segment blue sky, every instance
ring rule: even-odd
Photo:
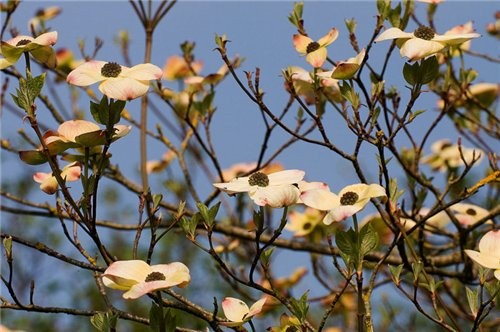
[[[215,72],[223,63],[215,50],[214,35],[225,33],[230,41],[228,48],[229,55],[240,55],[246,60],[238,73],[244,79],[244,71],[254,71],[257,66],[261,69],[261,86],[265,93],[265,101],[275,113],[279,113],[287,101],[280,70],[286,67],[296,65],[311,69],[293,48],[292,35],[297,32],[287,19],[294,3],[286,1],[267,2],[263,1],[180,1],[155,31],[152,63],[162,67],[169,56],[180,53],[179,44],[187,40],[196,42],[195,54],[204,64],[203,75]],[[13,25],[24,35],[27,31],[27,23],[38,8],[56,5],[62,8],[62,14],[47,24],[60,34],[56,48],[66,47],[78,53],[77,40],[83,40],[91,49],[95,36],[103,39],[105,43],[97,58],[100,60],[122,62],[120,51],[113,41],[120,30],[128,30],[131,37],[131,57],[134,65],[142,62],[144,52],[143,33],[130,5],[125,1],[94,2],[90,1],[24,1],[13,17]],[[263,128],[259,111],[229,77],[220,87],[215,100],[218,109],[213,122],[213,140],[223,167],[228,167],[236,162],[255,161],[260,147]],[[355,17],[358,23],[358,40],[361,48],[367,43],[375,25],[376,6],[374,1],[319,1],[306,3],[304,10],[305,25],[310,36],[314,39],[321,37],[333,26],[341,30],[338,40],[328,47],[329,56],[335,60],[342,60],[355,55],[349,44],[344,19]],[[328,151],[299,143],[284,152],[278,160],[287,168],[305,169],[308,180],[326,181],[334,192],[357,180],[350,165]],[[435,21],[438,32],[442,33],[452,27],[473,20],[476,30],[484,36],[472,42],[472,48],[480,52],[488,52],[498,55],[498,48],[494,39],[485,33],[486,23],[493,21],[494,12],[499,9],[498,2],[467,2],[447,1],[438,8]],[[130,151],[138,151],[138,129],[134,133],[112,146],[113,160],[118,163],[127,175],[139,182],[138,158],[131,158]],[[15,174],[30,174],[36,171],[48,171],[44,166],[28,166],[2,151],[2,180]],[[342,147],[349,147],[353,139],[333,112],[325,117],[325,123],[334,143]],[[499,76],[498,66],[466,56],[467,65],[477,69],[479,76],[476,82],[498,82]],[[404,61],[396,51],[391,58],[391,67],[386,78],[386,84],[398,86],[404,98],[408,97],[401,74]],[[417,137],[435,115],[435,98],[426,95],[417,105],[417,109],[428,109],[427,113],[410,126]],[[30,132],[29,124],[12,115],[9,110],[2,110],[2,138],[12,138],[18,127]],[[382,42],[374,45],[370,61],[376,69],[391,42]],[[376,157],[369,149],[363,159],[371,181],[377,181]],[[456,142],[458,135],[445,120],[430,141],[446,137]],[[166,149],[152,141],[148,149],[149,159],[159,159]],[[41,106],[38,112],[41,121],[55,129],[57,126]],[[270,147],[271,152],[287,138],[279,128]],[[210,192],[212,179],[196,178],[205,192]],[[126,106],[130,113],[139,116],[139,101],[133,101]],[[154,190],[162,190],[160,184],[165,175],[152,175]],[[426,4],[417,3],[419,18],[424,22]],[[63,102],[69,102],[69,94],[62,92]],[[409,31],[416,27],[412,22]],[[150,117],[152,126],[155,118]]]

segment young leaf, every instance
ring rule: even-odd
[[[361,229],[359,234],[360,238],[360,258],[362,258],[368,253],[372,251],[377,247],[379,242],[379,238],[378,234],[370,223],[368,223]]]
[[[473,290],[467,287],[465,287],[466,289],[466,293],[469,306],[471,312],[474,316],[475,317],[476,316],[478,311],[479,306],[478,287]]]
[[[392,278],[396,285],[399,285],[400,283],[400,275],[402,271],[404,264],[401,264],[395,267],[391,265],[388,266],[391,274]]]

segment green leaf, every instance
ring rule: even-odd
[[[31,101],[31,103],[34,103],[34,101],[39,95],[44,85],[46,73],[45,73],[33,78],[29,78],[27,81],[27,85],[29,97]]]
[[[405,63],[403,69],[403,75],[406,82],[413,86],[414,85],[418,83],[418,76],[419,64],[416,62],[412,65],[408,63]]]
[[[108,332],[115,329],[116,327],[117,320],[118,316],[117,315],[110,312],[101,312],[94,315],[90,318],[91,324],[95,327],[96,327],[99,332]]]
[[[5,249],[6,257],[7,261],[12,261],[12,237],[10,236],[3,238],[3,245]]]
[[[388,266],[391,274],[392,278],[396,285],[399,285],[400,283],[400,275],[402,271],[404,264],[401,264],[395,267],[391,265]]]
[[[418,110],[414,112],[411,112],[409,118],[408,117],[408,122],[410,122],[414,120],[415,118],[421,114],[422,114],[427,110]]]
[[[359,236],[360,236],[360,246],[359,250],[361,259],[368,253],[372,251],[377,247],[379,242],[379,238],[378,234],[371,224],[372,223],[368,223],[361,228]]]
[[[180,226],[186,234],[187,236],[190,240],[194,240],[196,236],[196,229],[201,217],[198,213],[194,215],[189,219],[183,216],[179,222]]]
[[[469,306],[471,313],[475,316],[476,316],[478,311],[479,306],[478,287],[473,290],[467,287],[465,287],[466,289],[466,293]]]
[[[43,164],[47,162],[47,158],[45,154],[38,150],[27,150],[25,151],[19,151],[19,156],[22,161],[30,165],[38,165]]]
[[[395,8],[390,10],[388,15],[388,19],[389,21],[393,27],[397,27],[399,28],[401,20],[401,16],[400,18],[401,12],[401,3],[398,3],[398,4]]]
[[[420,80],[419,81],[420,84],[426,84],[434,80],[439,74],[439,64],[436,56],[432,56],[427,58],[422,61],[420,66],[419,73]]]
[[[271,256],[274,251],[274,247],[271,247],[262,252],[260,259],[263,266],[269,266]]]
[[[416,284],[418,280],[422,271],[423,267],[423,263],[420,261],[418,262],[414,262],[410,265],[412,265],[412,269],[414,276],[414,281]]]
[[[355,231],[351,228],[346,231],[337,231],[335,239],[337,246],[341,252],[356,260],[358,256],[357,243],[357,239]]]
[[[160,323],[162,319],[163,314],[163,310],[160,306],[153,302],[150,309],[149,314],[150,325],[149,327],[151,331],[155,331],[156,332],[160,331]]]
[[[161,194],[154,194],[152,198],[153,198],[153,210],[156,210],[161,202],[163,198],[163,195]]]
[[[99,104],[95,103],[91,101],[90,104],[90,108],[91,114],[93,118],[96,122],[107,126],[109,120],[108,101],[107,96],[104,95],[101,100]]]
[[[309,307],[308,303],[307,305],[308,292],[307,290],[301,297],[299,300],[292,298],[290,299],[290,303],[293,309],[293,313],[299,320],[302,324],[306,318]]]

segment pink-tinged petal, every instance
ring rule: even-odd
[[[244,302],[239,299],[231,297],[226,297],[222,302],[222,307],[225,317],[229,320],[233,322],[242,322],[247,314],[249,313],[249,308]]]
[[[42,183],[48,179],[48,178],[52,177],[52,174],[50,173],[38,172],[33,175],[33,180],[38,183]]]
[[[66,181],[75,181],[79,179],[81,174],[81,167],[80,163],[76,162],[73,163],[68,165],[64,167],[61,173],[61,177]]]
[[[16,47],[20,40],[26,40],[30,41],[30,43],[34,41],[35,40],[33,37],[29,36],[21,35],[19,35],[9,40],[2,42],[10,45]],[[28,44],[23,45],[24,46]]]
[[[70,141],[75,142],[75,137],[83,134],[100,130],[100,127],[96,124],[92,122],[83,120],[71,120],[62,123],[58,128],[57,132],[64,138]]]
[[[340,197],[333,193],[328,190],[318,189],[314,189],[312,190],[306,191],[301,194],[300,198],[304,204],[311,207],[316,209],[325,211],[330,210],[340,205]]]
[[[125,136],[131,131],[132,127],[132,126],[118,124],[114,126],[115,132],[112,139],[113,139],[113,141]]]
[[[79,86],[88,86],[100,81],[107,79],[107,78],[101,75],[101,68],[108,62],[100,61],[90,61],[82,64],[69,73],[66,79],[68,83]]]
[[[163,282],[167,282],[173,286],[184,287],[188,285],[191,279],[188,267],[184,264],[179,262],[175,262],[168,264],[163,264],[155,265],[151,266],[152,271],[162,273],[166,278]]]
[[[297,34],[293,35],[293,43],[295,48],[300,54],[305,55],[307,52],[307,48],[309,44],[313,42],[314,41],[310,38],[306,36],[300,34]]]
[[[141,260],[126,260],[122,261],[118,261],[114,262],[104,271],[103,276],[109,279],[114,283],[122,287],[127,287],[127,289],[140,282],[144,281],[148,274],[150,274],[152,271],[151,267],[145,262]]]
[[[136,80],[140,80],[144,81],[161,79],[163,73],[162,69],[150,63],[141,64],[131,67],[132,68],[123,67],[120,76],[125,77],[131,78]]]
[[[126,101],[134,99],[142,96],[146,94],[149,88],[149,81],[140,81],[130,78],[126,78],[118,77],[120,78],[107,79],[102,82],[99,86],[99,90],[108,97],[113,99]]]
[[[419,60],[439,52],[446,46],[436,41],[430,41],[418,38],[414,38],[409,40],[408,40],[401,46],[400,51],[401,56],[407,57],[411,61]]]
[[[375,42],[377,42],[385,40],[396,39],[407,39],[414,38],[414,37],[413,33],[404,32],[398,28],[393,27],[386,30],[378,36],[375,40]]]
[[[170,280],[160,280],[158,281],[144,282],[138,283],[132,286],[128,291],[123,294],[123,299],[136,299],[148,293],[170,288],[178,285]]]
[[[299,200],[300,193],[297,187],[293,185],[282,185],[280,186],[258,187],[255,191],[250,193],[250,197],[257,205],[262,206],[269,206],[274,208],[278,208],[295,204]]]
[[[318,189],[329,190],[329,188],[327,184],[323,182],[311,182],[301,181],[297,183],[299,188],[300,192],[304,192],[309,190]]]
[[[266,301],[266,298],[262,298],[256,302],[250,307],[249,312],[246,318],[253,316],[261,312],[264,305]]]
[[[335,41],[338,37],[339,33],[337,29],[336,28],[332,28],[326,35],[322,37],[318,40],[318,45],[319,43],[320,47],[325,47],[329,45]]]
[[[332,221],[339,222],[344,220],[350,217],[361,210],[364,206],[365,205],[342,205],[340,206],[335,208],[331,210],[328,214],[332,219]]]
[[[229,182],[225,183],[213,183],[213,187],[214,186],[230,194],[241,192],[247,192],[255,190],[255,186],[251,186],[249,183],[249,177],[237,177],[239,178],[235,178]]]
[[[500,269],[500,258],[484,254],[477,251],[471,250],[464,250],[467,255],[473,260],[480,265],[486,268],[495,269]]]
[[[301,170],[298,170],[295,169],[291,170],[286,170],[272,173],[268,175],[269,183],[270,186],[290,184],[296,184],[300,182],[304,177],[305,176],[305,172]]]
[[[500,230],[492,230],[487,233],[483,236],[479,242],[479,249],[482,254],[490,255],[497,258],[497,265],[496,269],[500,268]]]
[[[443,43],[446,45],[455,45],[463,43],[471,39],[481,37],[481,35],[477,33],[467,33],[463,34],[451,34],[437,35],[431,40]]]
[[[51,31],[53,32],[49,32],[42,34],[33,40],[32,43],[38,44],[40,45],[44,45],[48,46],[49,45],[53,45],[57,42],[58,38],[58,34],[57,31]]]
[[[317,68],[321,67],[325,61],[327,57],[327,50],[324,46],[320,48],[307,54],[306,57],[306,61],[314,67]]]

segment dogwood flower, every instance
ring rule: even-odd
[[[449,169],[454,169],[464,165],[464,160],[468,165],[474,161],[476,166],[482,159],[484,154],[481,150],[468,148],[451,143],[448,139],[441,139],[432,144],[431,148],[432,154],[422,157],[422,162],[428,164],[434,170],[444,172]]]
[[[342,221],[358,212],[364,208],[371,198],[380,197],[386,197],[385,188],[377,184],[354,184],[346,187],[341,190],[338,195],[324,189],[316,189],[305,191],[302,193],[300,197],[304,204],[313,208],[324,211],[329,211],[324,218],[323,221],[327,226],[334,222]]]
[[[33,175],[33,180],[38,183],[40,183],[40,189],[46,193],[50,195],[54,194],[57,190],[58,186],[58,183],[53,173],[48,173],[38,172]],[[64,167],[61,173],[61,178],[67,182],[79,180],[81,173],[81,166],[79,162],[74,162]]]
[[[15,64],[24,52],[28,52],[40,63],[45,65],[50,68],[54,68],[56,65],[56,56],[52,46],[57,42],[58,36],[58,32],[54,31],[52,32],[44,33],[35,38],[23,35],[17,36],[7,41],[1,41],[0,53],[5,58],[0,58],[0,69],[4,69]]]
[[[29,21],[28,25],[28,29],[31,30],[31,29],[38,30],[39,27],[43,27],[45,26],[45,22],[54,18],[60,14],[62,10],[59,7],[55,6],[52,6],[38,10],[33,18]]]
[[[165,65],[163,69],[163,78],[167,80],[174,80],[181,79],[192,76],[197,75],[201,72],[203,66],[202,62],[199,61],[188,64],[184,58],[177,55],[173,55],[168,58]]]
[[[316,101],[316,95],[313,78],[313,74],[300,67],[292,66],[287,69],[287,71],[290,76],[293,87],[297,95],[302,96],[307,105],[313,105]],[[319,88],[322,94],[326,96],[327,98],[336,102],[340,102],[342,99],[337,79],[331,78],[333,71],[317,71],[316,75],[319,80]],[[290,92],[290,88],[285,84],[285,88]]]
[[[484,218],[489,215],[489,211],[479,206],[473,204],[463,203],[456,203],[448,208],[453,212],[455,217],[460,224],[465,226],[469,225],[473,225]],[[485,222],[488,223],[492,223],[491,218]]]
[[[141,260],[126,260],[113,262],[104,272],[102,278],[104,285],[110,288],[127,291],[123,295],[123,299],[136,299],[148,293],[170,288],[174,286],[183,287],[187,286],[190,281],[189,269],[183,263],[175,262],[169,264],[149,265],[145,262]]]
[[[248,192],[250,197],[257,205],[262,206],[268,205],[275,208],[291,205],[296,203],[300,194],[297,184],[303,179],[305,172],[300,170],[284,170],[267,175],[262,172],[257,172],[245,177],[237,177],[226,183],[213,183],[214,186],[229,194],[233,194],[243,192]]]
[[[316,68],[321,67],[325,61],[327,57],[327,51],[326,47],[332,43],[337,39],[339,33],[336,28],[332,28],[328,33],[317,41],[314,41],[310,38],[306,36],[299,34],[293,35],[293,43],[296,50],[302,55],[306,55],[306,61]]]
[[[479,242],[479,252],[474,250],[464,250],[467,255],[473,260],[480,265],[486,268],[494,269],[494,275],[496,279],[500,280],[500,230],[492,230],[487,233],[483,236]]]
[[[252,318],[252,317],[261,312],[262,308],[266,302],[266,298],[263,298],[256,302],[249,308],[246,303],[239,299],[231,297],[225,297],[222,302],[222,307],[224,314],[231,323],[224,323],[224,325],[229,326],[237,326],[243,324]]]
[[[342,61],[337,64],[333,70],[331,77],[334,79],[341,79],[343,80],[352,78],[356,73],[360,67],[366,53],[364,47],[357,56],[349,58],[345,61]]]
[[[291,211],[288,215],[288,223],[284,228],[294,233],[293,235],[297,237],[306,236],[312,232],[321,222],[323,218],[322,214],[319,210],[311,208],[306,208],[304,212],[295,211]]]
[[[402,31],[398,28],[393,27],[388,29],[376,38],[375,42],[394,39],[396,40],[396,44],[400,49],[401,56],[406,57],[411,61],[423,59],[439,52],[448,46],[459,45],[473,38],[480,37],[480,34],[474,33],[450,33],[442,35],[435,34],[435,31],[428,27],[424,26],[421,26],[411,33]]]
[[[74,85],[81,86],[88,86],[100,81],[99,90],[108,97],[119,100],[131,100],[137,98],[146,94],[149,88],[149,81],[161,79],[163,72],[159,67],[149,63],[136,65],[130,68],[118,64],[114,62],[94,61],[90,61],[82,64],[68,74],[67,78],[67,82]]]

